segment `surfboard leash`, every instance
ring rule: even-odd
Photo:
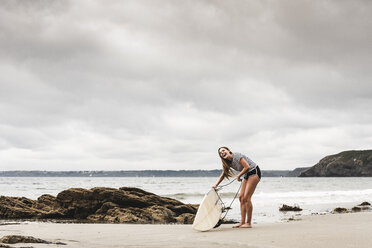
[[[226,186],[230,184],[236,180],[235,178],[234,180],[233,180],[227,184],[221,186],[217,189],[216,190],[217,195],[222,204],[223,208],[222,207],[222,212],[225,212],[224,216],[223,216],[213,228],[216,228],[220,226],[223,222],[223,221],[227,215],[228,211],[232,208],[231,207],[239,192],[242,184],[240,182],[240,185],[234,197],[229,206],[229,207],[226,208],[225,204],[222,200],[220,196],[217,191],[221,189],[221,188]]]
[[[230,185],[232,183],[237,179],[235,178],[230,182],[228,183],[217,187],[216,190],[217,191],[221,189],[226,186]]]

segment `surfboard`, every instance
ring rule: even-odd
[[[192,227],[194,230],[201,231],[207,231],[213,228],[218,222],[221,217],[222,211],[222,205],[220,200],[215,189],[212,188],[204,197],[199,207],[194,220]]]

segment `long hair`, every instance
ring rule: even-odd
[[[230,161],[226,159],[222,158],[219,151],[223,148],[227,150],[232,154],[232,153],[229,148],[225,147],[221,147],[219,148],[218,149],[218,155],[220,156],[222,163],[223,173],[224,177],[228,179],[228,178],[233,176],[233,171],[231,167],[231,161]]]

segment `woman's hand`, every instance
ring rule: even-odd
[[[224,178],[224,175],[223,170],[218,180],[215,185],[214,185],[211,187],[215,190],[217,190],[218,185],[222,182]]]
[[[240,177],[244,175],[248,170],[249,172],[250,166],[246,160],[242,157],[240,160],[241,165],[244,167],[242,171],[237,175],[237,181],[241,182],[243,180]]]

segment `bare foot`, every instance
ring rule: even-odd
[[[246,223],[242,225],[241,224],[240,228],[252,228],[252,226],[250,224]]]
[[[244,224],[240,223],[238,224],[233,226],[233,228],[238,228],[242,226]]]

